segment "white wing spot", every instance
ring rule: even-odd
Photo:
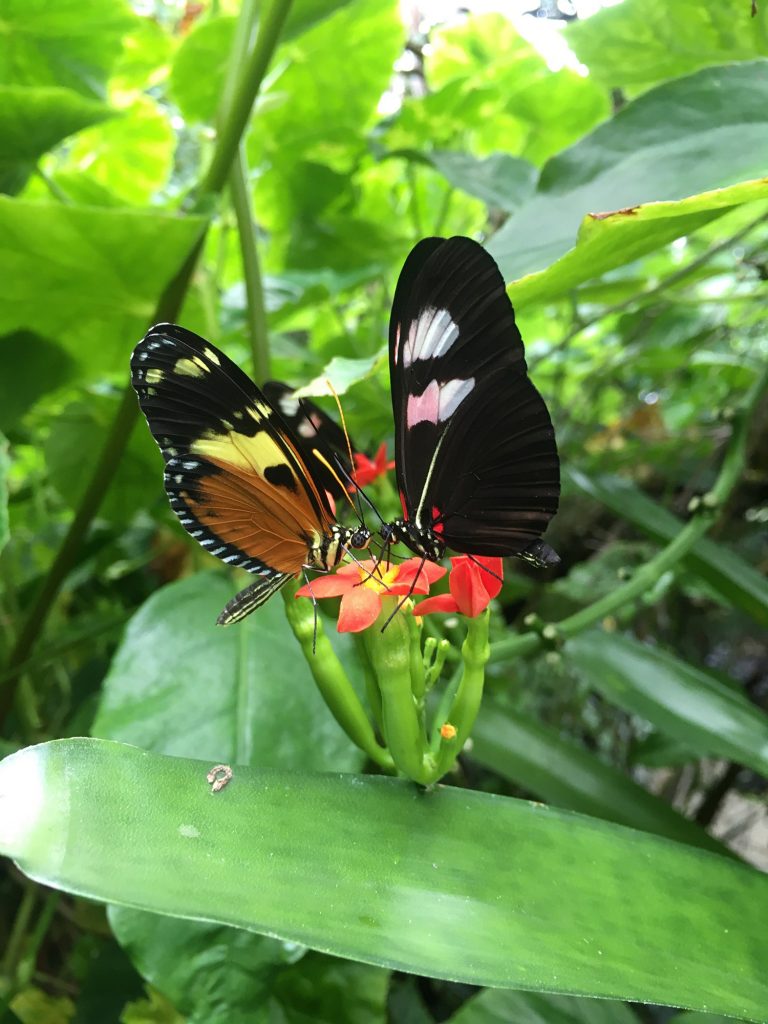
[[[407,403],[406,422],[408,428],[412,428],[421,421],[436,424],[447,421],[454,413],[463,400],[472,392],[475,384],[475,378],[463,379],[453,379],[442,384],[433,379],[421,395],[409,395]]]
[[[427,306],[416,320],[412,321],[404,347],[403,364],[407,367],[416,361],[438,358],[448,352],[459,336],[459,329],[447,310]]]

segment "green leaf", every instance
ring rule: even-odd
[[[170,914],[234,924],[371,963],[493,987],[527,987],[670,1004],[765,1020],[768,980],[764,968],[764,929],[768,911],[768,878],[745,866],[643,833],[520,801],[444,787],[426,793],[405,782],[375,777],[299,774],[237,767],[227,787],[213,795],[205,778],[210,763],[166,757],[108,741],[76,739],[46,743],[15,753],[0,764],[0,851],[16,860],[25,873],[43,883],[92,898]],[[682,922],[687,942],[679,944]]]
[[[705,69],[693,75],[657,87],[624,107],[612,118],[569,149],[550,160],[543,169],[537,193],[495,236],[490,247],[508,281],[547,267],[574,245],[579,225],[586,213],[623,210],[650,202],[676,200],[765,175],[768,152],[768,62],[756,61],[745,64]],[[587,261],[581,281],[604,271],[608,266],[592,268]],[[680,236],[706,220],[678,223]],[[612,267],[635,258],[641,252],[630,252],[625,260],[613,255]],[[745,132],[749,134],[750,146],[742,145]],[[636,219],[631,212],[622,217]],[[702,215],[696,206],[691,212]]]
[[[748,614],[761,626],[768,627],[768,580],[752,566],[720,543],[704,538],[697,542],[696,547],[683,558],[683,565],[698,575],[721,596],[726,603]],[[626,478],[606,475],[589,477],[573,467],[566,473],[569,481],[656,540],[665,544],[671,541],[683,527],[683,522],[638,489]]]
[[[150,211],[88,208],[0,197],[0,235],[7,243],[0,250],[0,334],[24,329],[58,340],[81,365],[84,379],[94,379],[106,370],[126,373],[130,350],[146,329],[160,294],[180,266],[205,224],[204,219]]]
[[[753,14],[749,3],[723,3],[719,0],[677,0],[672,4],[659,0],[625,0],[621,5],[601,10],[587,21],[575,22],[566,28],[565,38],[581,62],[588,66],[590,74],[610,88],[625,86],[637,88],[690,73],[706,66],[746,60],[768,55],[768,12],[763,4],[757,4]]]
[[[537,175],[534,165],[525,160],[515,158],[505,153],[495,153],[483,158],[478,158],[468,153],[446,151],[433,151],[429,156],[430,162],[452,185],[480,199],[487,204],[511,212],[521,206],[534,192]]]
[[[236,17],[220,16],[199,22],[184,39],[175,56],[169,81],[170,94],[187,121],[213,123],[217,114],[226,75],[229,56],[235,32]]]
[[[9,540],[8,497],[7,475],[9,470],[8,445],[6,438],[0,433],[0,552]]]
[[[625,1004],[604,1000],[598,1001],[532,993],[498,990],[486,990],[468,1001],[450,1018],[447,1024],[504,1024],[509,1021],[518,1024],[638,1024],[638,1018]]]
[[[581,223],[573,248],[545,270],[525,275],[510,285],[509,292],[513,301],[521,306],[550,301],[569,293],[580,284],[634,260],[698,229],[739,206],[768,199],[768,179],[764,178],[690,196],[679,201],[655,202],[626,208],[603,214],[588,214]],[[494,239],[490,248],[494,247],[501,232]]]
[[[645,718],[665,733],[701,753],[729,758],[752,768],[760,774],[768,774],[768,717],[751,703],[737,690],[725,685],[708,672],[693,666],[660,649],[647,646],[627,637],[593,629],[566,642],[565,655],[584,675],[591,685],[613,703]]]
[[[164,994],[180,1012],[199,1024],[248,1024],[253,1018],[254,1007],[262,1006],[269,998],[275,974],[280,966],[288,964],[303,956],[303,947],[293,946],[250,932],[202,922],[186,921],[122,907],[111,907],[109,911],[110,926],[144,978]]]
[[[71,508],[77,507],[89,478],[82,467],[94,465],[103,446],[106,434],[117,413],[120,396],[91,394],[69,404],[57,414],[55,429],[50,432],[45,444],[45,457],[51,483]],[[162,461],[151,438],[144,429],[133,433],[108,491],[100,507],[100,516],[115,523],[127,523],[134,518],[138,509],[145,507],[157,491],[162,477]]]
[[[558,734],[526,716],[485,704],[472,732],[472,758],[540,797],[555,805],[659,835],[721,854],[728,854],[726,848],[694,823],[687,820],[665,802],[648,792],[620,771],[604,763],[583,748],[562,738]]]
[[[538,165],[578,139],[609,114],[607,91],[568,68],[553,73],[540,53],[520,35],[510,18],[496,12],[468,17],[432,34],[424,68],[431,93],[421,101],[412,101],[404,115],[416,114],[414,141],[421,149],[426,137],[438,148],[467,149],[484,154],[497,150],[501,139],[505,151]]]
[[[297,397],[308,397],[331,396],[334,392],[338,395],[343,395],[352,386],[371,377],[387,363],[387,350],[383,349],[374,356],[354,359],[335,355],[318,376],[296,391]]]
[[[113,111],[103,104],[84,97],[70,89],[55,87],[32,88],[13,85],[0,85],[0,137],[4,141],[0,161],[0,185],[13,177],[18,183],[15,191],[31,171],[36,160],[49,149],[68,136],[114,115]],[[9,187],[1,191],[11,191]]]
[[[91,186],[100,187],[110,192],[120,202],[135,204],[149,203],[158,191],[166,186],[171,173],[175,141],[175,136],[166,114],[150,98],[140,97],[132,105],[121,110],[120,116],[100,126],[81,132],[68,149],[65,158],[56,162],[55,172],[80,176]],[[70,179],[65,185],[65,189],[74,190]]]
[[[72,377],[76,363],[67,352],[54,342],[26,331],[19,331],[0,338],[0,358],[6,366],[13,366],[13,374],[0,374],[0,429],[7,431],[14,426],[24,414],[43,395],[58,388]]]
[[[96,735],[138,744],[146,749],[241,764],[321,770],[356,770],[362,766],[362,755],[341,730],[322,702],[300,649],[287,624],[281,601],[275,599],[233,629],[216,626],[217,614],[238,589],[231,579],[221,574],[202,573],[163,587],[141,607],[130,622],[104,683],[101,703],[92,731]]]
[[[105,81],[120,51],[123,35],[137,23],[138,19],[125,0],[57,0],[54,7],[46,0],[4,0],[0,36],[0,82],[28,86],[64,86],[89,96],[103,97]]]

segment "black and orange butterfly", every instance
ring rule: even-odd
[[[477,243],[466,237],[431,238],[418,242],[406,260],[395,291],[389,333],[390,378],[395,427],[396,473],[403,515],[381,529],[384,542],[401,541],[421,557],[439,562],[447,548],[470,555],[491,556],[515,555],[541,567],[559,563],[559,556],[540,538],[557,509],[560,490],[559,463],[553,426],[545,403],[528,377],[523,343],[501,273],[492,257]]]
[[[349,528],[338,525],[327,486],[329,478],[340,495],[347,487],[320,443],[310,435],[299,440],[267,397],[235,363],[203,338],[175,324],[158,324],[137,345],[131,357],[132,382],[142,410],[165,459],[165,486],[171,505],[183,526],[205,549],[229,565],[242,568],[260,577],[228,603],[217,620],[220,625],[238,621],[255,609],[306,567],[327,571],[335,567],[348,549],[367,548],[371,533],[363,526]]]

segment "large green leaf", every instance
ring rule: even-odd
[[[467,1001],[449,1020],[448,1024],[638,1024],[638,1018],[625,1004],[604,1000],[600,1001],[522,992],[498,990],[487,990]]]
[[[521,36],[511,19],[500,12],[470,16],[433,33],[425,60],[425,71],[431,94],[405,108],[403,122],[412,121],[413,142],[423,149],[425,140],[436,148],[469,149],[481,156],[500,149],[538,165],[585,134],[609,113],[607,91],[587,77],[565,68],[554,73],[534,46]]]
[[[683,559],[683,565],[705,580],[728,604],[743,611],[764,627],[768,627],[768,580],[752,566],[722,544],[703,537]],[[589,477],[572,467],[565,476],[581,490],[606,505],[616,515],[627,520],[656,540],[668,544],[684,526],[681,520],[638,489],[628,478],[606,475]]]
[[[649,720],[663,732],[699,752],[729,758],[747,766],[764,775],[768,775],[768,716],[753,705],[736,689],[727,686],[705,670],[693,666],[658,648],[652,647],[625,636],[593,629],[567,641],[565,654],[583,673],[589,682],[610,701]]]
[[[0,25],[0,83],[7,84],[67,87],[88,95],[103,95],[105,81],[119,53],[123,35],[136,24],[137,18],[125,0],[57,0],[54,6],[45,0],[4,0]]]
[[[43,883],[100,900],[237,925],[380,965],[490,986],[538,989],[666,1003],[766,1020],[768,981],[764,968],[764,932],[768,909],[768,879],[748,867],[639,832],[521,801],[441,787],[427,793],[406,782],[375,777],[300,774],[236,767],[227,788],[213,795],[205,778],[211,763],[157,755],[109,741],[74,739],[47,743],[16,752],[0,764],[0,851],[16,860],[24,872]]]
[[[512,300],[522,308],[538,302],[546,302],[570,293],[575,287],[608,271],[624,265],[700,228],[738,206],[768,200],[768,179],[763,178],[691,196],[678,201],[656,202],[617,210],[604,214],[588,214],[580,225],[574,246],[545,270],[528,274],[510,285],[509,292]]]
[[[17,423],[20,418],[42,395],[55,389],[69,380],[73,373],[75,362],[62,347],[47,339],[26,331],[18,331],[0,338],[0,358],[5,366],[13,366],[13,374],[0,374],[0,429],[7,431]]]
[[[15,85],[0,85],[0,137],[3,141],[0,163],[0,191],[17,192],[39,157],[55,144],[83,128],[113,116],[113,112],[106,105],[85,97],[70,89],[55,87],[32,88]]]
[[[535,167],[527,161],[515,158],[505,153],[494,153],[482,159],[467,153],[444,150],[436,150],[429,155],[430,162],[453,185],[480,199],[489,205],[510,212],[521,206],[533,193],[537,176]]]
[[[0,552],[8,541],[9,535],[8,510],[8,493],[7,476],[9,467],[8,450],[8,446],[6,438],[0,434]]]
[[[472,757],[507,778],[550,803],[723,854],[728,850],[694,823],[686,819],[662,800],[648,792],[623,773],[600,760],[582,747],[561,737],[550,729],[524,715],[486,704],[482,710],[473,729]]]
[[[571,24],[566,31],[566,39],[581,61],[589,67],[590,74],[610,87],[628,86],[641,87],[692,72],[706,66],[746,60],[768,55],[768,12],[764,4],[740,3],[736,0],[676,0],[671,4],[663,0],[625,0],[620,5],[604,9],[588,20]]]
[[[121,907],[110,907],[109,918],[112,930],[135,962],[143,977],[170,999],[192,1024],[265,1024],[276,1019],[286,1024],[299,1024],[310,1019],[321,1024],[384,1024],[388,972],[381,969],[312,954],[306,957],[304,947],[233,928],[167,917]]]
[[[0,334],[25,329],[59,341],[80,362],[84,379],[92,379],[108,370],[126,372],[131,347],[145,331],[162,290],[176,272],[204,226],[204,219],[163,213],[120,209],[97,209],[0,197]]]
[[[674,200],[763,176],[768,159],[768,61],[755,61],[744,64],[704,69],[691,76],[661,85],[628,104],[611,119],[569,149],[550,160],[543,168],[537,194],[505,224],[489,245],[508,280],[543,269],[573,246],[583,216],[624,209],[653,201]],[[599,266],[588,274],[590,278],[607,268]],[[679,235],[693,229],[681,223]],[[750,145],[742,144],[746,132]]]
[[[281,601],[276,598],[233,630],[216,625],[217,614],[236,591],[236,585],[224,574],[200,573],[160,589],[133,616],[104,683],[101,705],[92,730],[94,735],[134,743],[151,750],[243,764],[315,770],[355,770],[361,768],[363,755],[348,739],[324,706],[300,649],[286,621]]]

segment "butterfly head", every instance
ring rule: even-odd
[[[439,562],[445,553],[446,545],[433,529],[402,518],[398,518],[391,522],[383,525],[380,530],[380,536],[384,544],[402,542],[417,555],[434,562]]]

